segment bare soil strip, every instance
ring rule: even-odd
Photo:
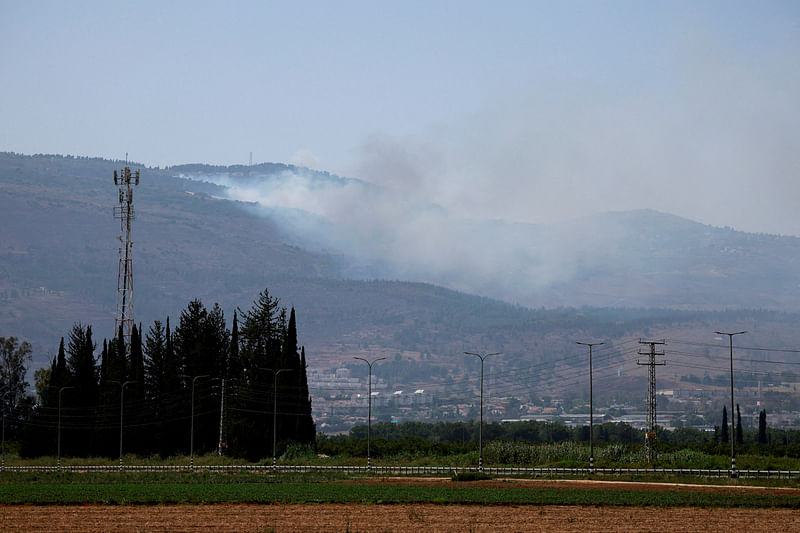
[[[168,532],[286,532],[309,531],[336,532],[398,532],[419,531],[444,532],[503,532],[608,531],[627,532],[640,531],[701,532],[706,533],[735,531],[768,532],[800,532],[800,511],[789,509],[733,509],[536,505],[446,505],[424,504],[400,505],[324,504],[272,505],[240,504],[215,504],[211,505],[119,506],[88,505],[66,506],[10,505],[0,507],[0,532],[132,532],[145,531]],[[462,484],[472,486],[577,489],[680,491],[730,493],[740,491],[779,491],[800,497],[800,488],[733,486],[582,480],[500,480],[496,479]],[[437,486],[454,485],[451,480],[444,478],[376,478],[354,482],[362,484]]]
[[[197,506],[182,505],[168,506],[0,506],[0,530],[7,532],[132,532],[145,531],[168,532],[288,532],[311,531],[334,532],[399,532],[420,531],[443,532],[498,532],[611,531],[624,532],[641,531],[702,532],[759,531],[800,532],[800,514],[795,510],[599,507],[589,506],[476,506],[419,504],[415,505],[261,505],[229,504]]]

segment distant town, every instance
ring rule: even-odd
[[[343,367],[328,370],[308,369],[309,388],[313,395],[313,415],[318,431],[327,434],[347,433],[353,426],[366,424],[368,404],[367,394],[368,386],[366,377],[354,377],[349,368]],[[383,422],[423,421],[428,422],[450,422],[477,419],[479,412],[479,397],[475,396],[474,401],[449,402],[440,400],[433,391],[420,388],[391,387],[382,377],[372,377],[372,406],[374,419]],[[657,401],[660,408],[657,413],[657,425],[668,431],[683,427],[690,427],[712,433],[721,422],[721,410],[713,408],[730,400],[730,389],[723,386],[685,387],[657,389]],[[522,421],[527,420],[560,422],[569,427],[588,425],[590,417],[588,402],[574,398],[548,398],[546,402],[535,403],[512,397],[497,397],[487,394],[484,398],[484,416],[487,421]],[[784,429],[800,429],[800,410],[769,410],[769,402],[765,398],[767,389],[758,386],[736,388],[737,403],[749,406],[741,411],[743,428],[754,428],[758,427],[758,414],[761,409],[768,408],[770,425]],[[626,423],[636,429],[647,429],[647,413],[643,397],[641,402],[610,403],[606,405],[595,404],[594,424],[608,422]],[[769,395],[791,395],[795,390],[796,384],[770,385]]]

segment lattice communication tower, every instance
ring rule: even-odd
[[[121,327],[126,349],[126,356],[130,351],[130,343],[132,330],[134,323],[133,272],[133,259],[132,254],[133,242],[131,238],[131,224],[135,216],[133,201],[133,186],[138,186],[140,179],[140,173],[138,169],[133,173],[127,165],[119,173],[114,169],[114,184],[118,186],[119,196],[119,206],[114,207],[114,218],[120,220],[118,280],[114,338],[119,334]]]

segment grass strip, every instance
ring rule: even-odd
[[[719,494],[700,492],[682,492],[586,489],[531,489],[509,488],[402,486],[394,485],[348,485],[325,483],[239,483],[233,484],[161,483],[157,484],[45,483],[9,484],[0,485],[0,504],[28,504],[61,505],[88,504],[133,505],[237,503],[284,504],[325,503],[399,504],[416,503],[501,505],[508,504],[539,505],[602,505],[627,506],[696,507],[800,508],[800,498],[778,493],[735,494]]]

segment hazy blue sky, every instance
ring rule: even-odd
[[[536,222],[560,220],[591,212],[649,207],[707,222],[748,230],[800,234],[800,97],[800,2],[604,2],[434,2],[112,2],[37,2],[0,0],[0,150],[27,153],[58,153],[132,159],[154,167],[193,162],[224,164],[270,161],[292,162],[387,185],[404,193],[417,193],[464,214]]]

